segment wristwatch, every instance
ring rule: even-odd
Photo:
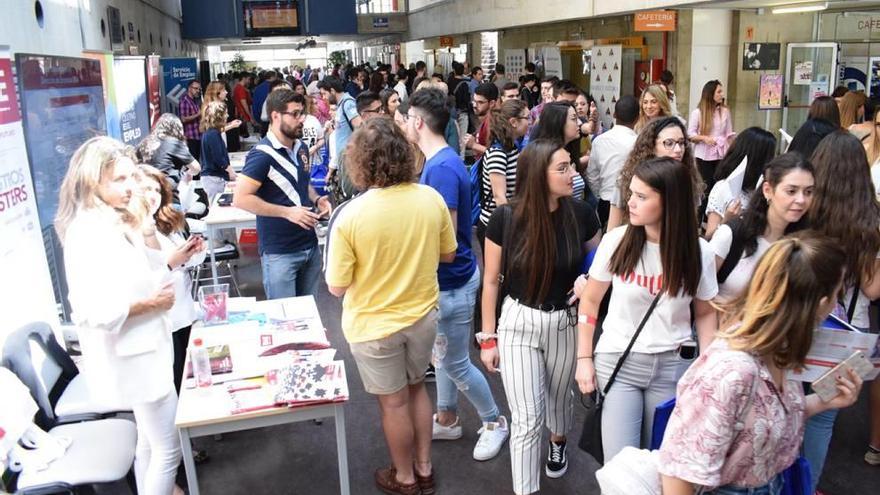
[[[497,333],[492,333],[480,332],[475,334],[476,339],[479,344],[481,344],[497,338]]]

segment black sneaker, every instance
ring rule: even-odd
[[[435,372],[435,368],[431,363],[426,371],[425,378],[424,382],[436,382],[435,378],[436,374]]]
[[[551,441],[545,470],[547,476],[551,478],[560,478],[566,473],[567,469],[566,443],[565,441],[558,443]]]

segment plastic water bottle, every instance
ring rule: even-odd
[[[208,352],[206,347],[204,347],[202,339],[197,338],[193,340],[193,348],[191,352],[191,360],[194,378],[198,387],[210,387],[212,383],[211,367]]]

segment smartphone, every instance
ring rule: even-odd
[[[838,377],[843,377],[847,375],[847,370],[852,369],[863,379],[874,370],[873,364],[868,360],[863,351],[856,351],[846,359],[811,384],[813,391],[819,396],[822,401],[827,402],[831,400],[838,395],[837,382]]]

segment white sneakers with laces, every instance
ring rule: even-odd
[[[462,430],[460,418],[456,416],[456,420],[452,425],[448,426],[441,425],[437,420],[437,415],[433,414],[432,440],[456,440],[462,437]]]
[[[497,455],[507,439],[509,435],[509,428],[506,417],[499,415],[496,422],[485,422],[483,426],[478,432],[480,436],[473,452],[473,458],[478,461],[485,461],[493,458]]]

